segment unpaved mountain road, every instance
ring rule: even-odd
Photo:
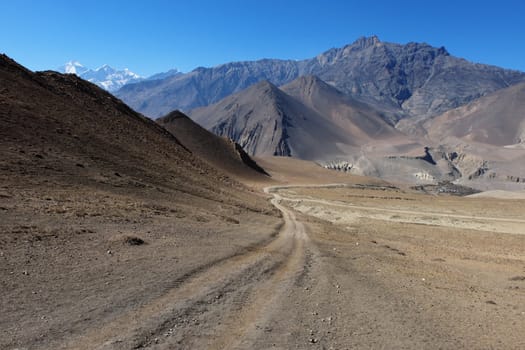
[[[166,294],[119,317],[108,324],[102,324],[98,327],[63,345],[63,349],[129,349],[140,348],[163,349],[218,349],[251,348],[256,340],[265,330],[265,325],[271,318],[274,313],[278,313],[281,300],[303,271],[304,267],[306,246],[308,239],[303,225],[297,221],[293,212],[279,204],[280,196],[274,193],[273,205],[281,211],[284,223],[277,237],[268,244],[215,264],[186,278],[178,283]]]
[[[247,249],[241,245],[237,254],[208,264],[179,278],[160,295],[142,303],[134,303],[124,312],[119,312],[98,322],[87,323],[82,330],[60,338],[52,348],[71,349],[433,349],[525,349],[525,235],[507,234],[452,226],[431,221],[427,224],[394,220],[389,216],[362,215],[349,221],[341,220],[342,214],[362,209],[349,207],[359,198],[367,209],[376,208],[376,213],[399,204],[401,200],[426,212],[440,213],[434,197],[423,196],[416,199],[392,189],[380,190],[318,186],[275,186],[264,189],[272,195],[271,202],[282,214],[282,225],[276,237]],[[468,207],[482,203],[484,210],[503,211],[512,220],[513,211],[498,202],[463,201],[457,198],[465,222],[478,213],[475,209],[470,216]],[[514,225],[521,225],[518,205]],[[295,206],[300,201],[309,208]],[[290,203],[299,211],[291,210]]]
[[[446,225],[430,228],[420,223],[398,222],[373,217],[353,220],[351,226],[335,225],[332,216],[303,216],[299,219],[284,203],[304,202],[325,214],[337,206],[348,213],[354,210],[386,211],[381,207],[357,206],[342,202],[298,194],[292,199],[280,193],[294,186],[275,186],[264,189],[273,196],[271,203],[282,212],[283,225],[277,237],[268,244],[212,265],[178,283],[166,294],[66,344],[65,349],[127,349],[138,348],[161,349],[306,349],[370,349],[387,348],[391,349],[524,348],[525,338],[521,331],[525,326],[525,281],[525,260],[519,248],[525,241],[513,235],[500,235],[492,237],[505,248],[505,255],[494,251],[494,242],[487,241],[486,232],[466,231]],[[336,185],[323,186],[300,186],[312,190],[318,188],[339,190]],[[422,215],[420,211],[398,210],[397,214]],[[468,215],[455,215],[466,221],[476,218]],[[521,219],[510,219],[516,224],[521,224]]]

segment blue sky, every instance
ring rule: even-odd
[[[378,35],[382,41],[405,43],[412,41],[428,43],[435,46],[445,46],[452,54],[474,61],[525,71],[525,2],[508,0],[490,1],[447,1],[369,1],[245,0],[213,1],[209,0],[163,1],[150,0],[136,1],[79,1],[0,0],[0,50],[32,70],[55,69],[69,60],[76,60],[93,69],[106,63],[116,68],[126,67],[139,74],[148,75],[174,68],[187,72],[199,66],[211,66],[231,61],[270,58],[300,59],[312,57],[330,48],[343,46],[362,36]]]

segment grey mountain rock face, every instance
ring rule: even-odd
[[[262,80],[267,80],[278,87],[304,75],[315,75],[344,93],[357,97],[390,113],[384,117],[394,122],[401,117],[419,117],[423,119],[467,103],[481,96],[525,80],[525,73],[470,62],[450,55],[445,48],[436,48],[424,43],[409,43],[405,45],[381,42],[376,36],[360,39],[342,48],[331,49],[311,59],[298,61],[266,59],[257,61],[230,63],[211,68],[198,68],[191,72],[152,82],[141,82],[124,86],[116,94],[135,109],[151,117],[158,117],[176,109],[187,110],[212,104],[227,96],[240,91]]]
[[[231,96],[208,108],[203,108],[193,111],[191,117],[202,126],[218,135],[228,137],[236,141],[250,154],[257,154],[287,156],[292,155],[288,142],[287,128],[290,123],[289,118],[283,110],[282,106],[286,104],[286,96],[280,92],[278,88],[266,81],[263,81],[236,95]]]
[[[189,73],[175,76],[161,80],[151,81],[128,85],[118,91],[117,95],[128,103],[133,108],[151,117],[156,117],[166,114],[175,109],[188,110],[202,106],[206,106],[234,93],[238,92],[265,79],[277,85],[281,85],[294,79],[300,74],[295,61],[264,60],[254,62],[239,62],[227,64],[211,68],[198,68]]]
[[[179,75],[184,74],[176,69],[170,69],[170,70],[152,75],[144,79],[147,80],[160,80]]]
[[[396,136],[400,133],[385,122],[386,117],[384,113],[357,99],[351,97],[343,93],[315,76],[303,76],[281,87],[282,91],[295,98],[309,108],[321,115],[331,123],[348,132],[351,137],[348,142],[354,145],[360,145],[372,139],[381,139],[387,136]]]
[[[480,189],[493,188],[515,189],[523,187],[523,143],[525,132],[523,93],[525,82],[495,92],[456,109],[451,110],[426,122],[406,119],[401,122],[410,122],[421,131],[421,135],[408,136],[385,121],[384,114],[360,99],[349,96],[314,76],[303,76],[279,88],[268,82],[264,81],[207,107],[202,107],[191,111],[190,116],[199,124],[219,135],[229,137],[240,143],[249,154],[260,156],[272,155],[289,156],[315,161],[328,168],[346,171],[355,174],[380,177],[389,181],[423,184],[436,184],[442,181],[452,181]]]
[[[189,115],[198,123],[214,133],[231,138],[240,144],[249,154],[262,156],[267,155],[290,156],[304,159],[317,160],[343,155],[373,141],[378,142],[387,139],[395,143],[394,139],[406,138],[384,120],[380,114],[362,102],[356,101],[314,76],[300,78],[280,88],[266,81],[261,82],[239,93],[227,97],[213,105],[192,110]]]

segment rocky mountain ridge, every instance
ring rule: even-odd
[[[230,138],[239,143],[250,155],[263,156],[273,155],[282,156],[290,156],[310,160],[316,160],[344,155],[368,144],[385,142],[392,148],[400,141],[406,143],[406,138],[382,118],[381,114],[363,103],[350,98],[331,86],[313,76],[299,78],[288,84],[279,88],[267,81],[260,82],[241,92],[228,97],[211,106],[200,108],[190,111],[191,118],[204,127],[218,135]]]
[[[452,56],[444,47],[436,48],[424,43],[399,44],[383,42],[374,36],[366,38],[361,38],[344,47],[331,49],[313,58],[298,61],[290,60],[265,59],[257,61],[233,62],[210,68],[198,68],[188,73],[152,82],[128,84],[115,93],[133,108],[151,117],[158,117],[177,109],[185,111],[215,103],[225,97],[242,90],[262,80],[266,80],[277,86],[284,85],[301,76],[314,75],[346,94],[359,98],[381,109],[389,111],[388,118],[392,123],[404,117],[431,117],[467,103],[481,96],[525,80],[525,73],[471,62]]]
[[[401,121],[403,128],[394,128],[387,120],[388,111],[380,110],[358,98],[347,95],[315,76],[304,76],[278,88],[266,80],[208,107],[198,108],[189,113],[194,120],[216,134],[231,138],[242,145],[249,154],[259,156],[277,155],[294,157],[314,161],[326,168],[362,175],[372,176],[399,183],[438,184],[444,182],[452,182],[481,189],[493,188],[518,189],[522,187],[525,170],[522,138],[525,113],[522,96],[524,83],[502,89],[470,103],[423,122],[408,118]],[[400,130],[416,131],[407,133]]]

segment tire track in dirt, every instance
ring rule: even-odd
[[[211,349],[222,349],[251,348],[257,338],[264,330],[264,325],[279,308],[279,300],[301,274],[304,268],[308,238],[303,224],[297,220],[293,212],[280,204],[282,199],[280,195],[274,193],[271,202],[283,214],[284,225],[281,233],[292,245],[290,252],[280,268],[268,279],[259,285],[254,293],[249,299],[249,303],[236,317],[233,323],[228,324],[228,328],[234,333],[227,333],[226,336],[215,340]],[[265,193],[270,193],[274,187],[265,188]]]
[[[293,213],[279,204],[281,200],[279,195],[273,194],[272,204],[282,212],[284,223],[278,236],[267,245],[217,263],[181,281],[177,281],[174,287],[161,296],[117,317],[108,323],[102,324],[96,329],[91,329],[61,347],[63,349],[89,349],[172,348],[176,343],[178,348],[212,348],[216,349],[233,348],[240,345],[244,347],[255,339],[260,330],[258,325],[270,317],[279,299],[303,269],[307,236],[301,223],[297,222]],[[189,325],[186,319],[192,315],[196,317],[200,315],[204,322]],[[211,302],[214,298],[225,295],[224,301],[215,303]],[[208,322],[211,315],[218,317],[217,322]],[[270,189],[265,189],[265,193],[270,193]],[[171,333],[177,336],[171,337]]]
[[[525,219],[509,218],[499,217],[477,216],[465,215],[450,213],[431,212],[423,211],[406,210],[389,208],[384,208],[365,206],[355,205],[335,200],[330,200],[315,199],[308,196],[304,196],[299,198],[285,197],[281,196],[281,199],[286,201],[297,202],[301,201],[321,204],[331,206],[344,207],[352,209],[365,210],[392,213],[414,215],[430,215],[442,217],[473,220],[490,221],[517,223],[525,223]],[[349,185],[342,183],[340,184],[334,183],[333,184],[315,185],[289,185],[275,186],[271,187],[271,190],[275,190],[299,188],[343,188]]]
[[[422,211],[406,210],[374,207],[354,205],[340,202],[338,201],[330,201],[306,198],[294,198],[282,197],[283,200],[294,202],[307,202],[316,203],[328,206],[345,207],[345,208],[363,210],[392,213],[414,215],[429,215],[441,217],[463,219],[487,221],[507,222],[514,223],[525,223],[525,219],[506,218],[498,217],[474,216],[446,213],[432,212]],[[314,188],[318,186],[310,186]]]

